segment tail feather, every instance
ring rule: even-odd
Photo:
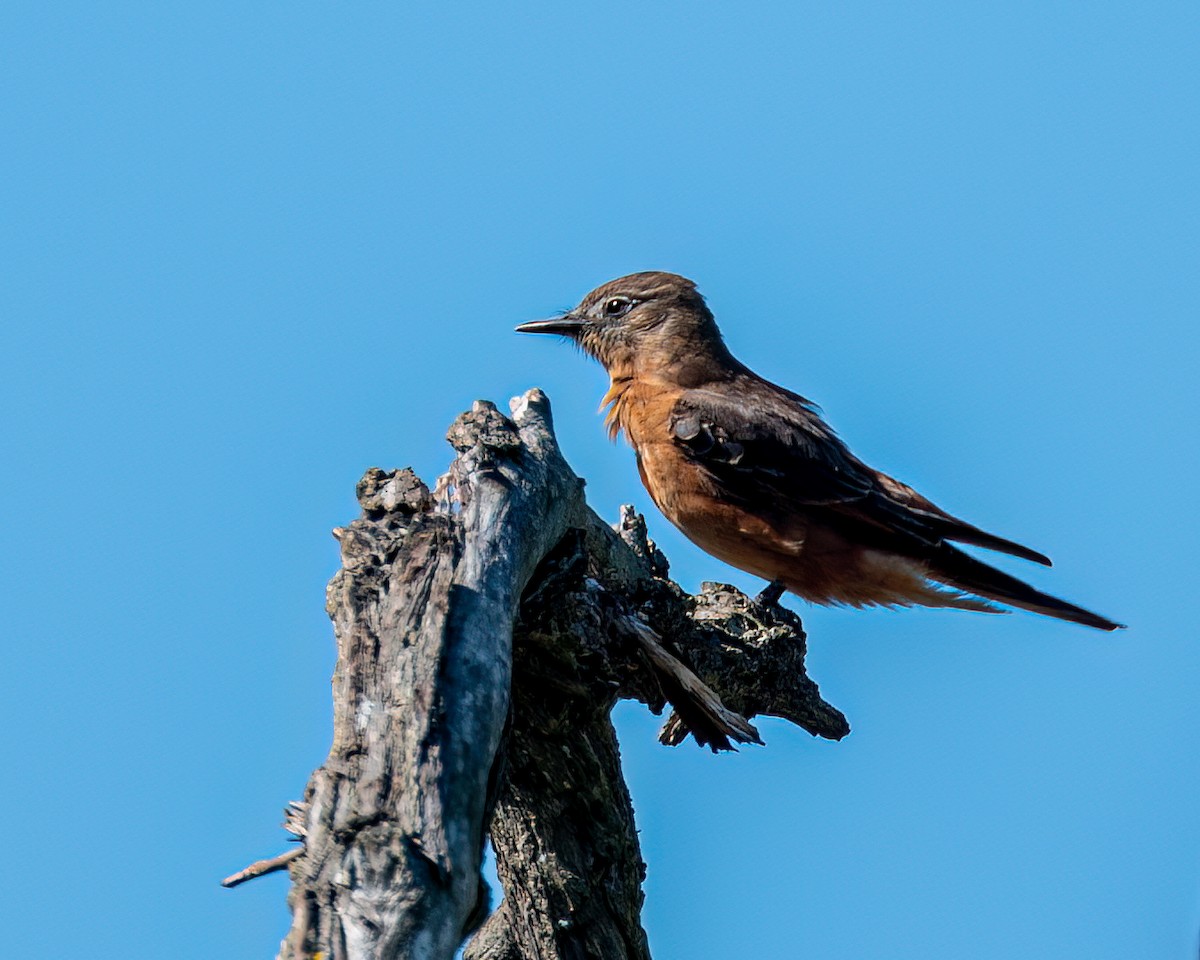
[[[1123,628],[1121,624],[1063,600],[1041,592],[1022,581],[984,563],[948,544],[941,544],[932,561],[928,576],[932,579],[958,589],[1019,608],[1103,630],[1110,631]]]

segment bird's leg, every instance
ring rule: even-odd
[[[755,598],[755,603],[764,606],[777,606],[786,588],[783,580],[772,580]]]

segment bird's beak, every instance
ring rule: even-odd
[[[576,337],[586,322],[570,314],[566,314],[558,317],[527,322],[515,327],[515,332],[530,333],[557,334]]]

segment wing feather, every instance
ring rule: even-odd
[[[804,398],[756,378],[738,382],[732,390],[694,389],[681,394],[669,417],[672,437],[694,462],[704,467],[727,498],[754,510],[770,507],[820,511],[829,523],[852,528],[862,541],[918,557],[928,557],[930,549],[947,540],[973,544],[1049,565],[1047,557],[1012,541],[988,533],[941,510],[911,488],[871,468],[855,457]]]

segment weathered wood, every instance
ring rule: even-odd
[[[849,728],[803,672],[804,636],[795,614],[716,584],[692,598],[667,578],[666,561],[647,538],[643,521],[626,508],[614,530],[585,506],[581,483],[557,451],[545,396],[533,391],[513,401],[511,420],[481,401],[454,423],[448,438],[459,454],[432,494],[410,471],[369,471],[358,487],[364,516],[338,531],[344,565],[328,586],[327,605],[337,637],[333,746],[289,817],[289,829],[303,840],[304,853],[291,861],[293,925],[279,952],[282,958],[447,960],[486,914],[487,894],[479,873],[485,832],[489,824],[505,898],[466,948],[469,960],[580,959],[649,960],[640,920],[644,869],[609,714],[617,698],[637,698],[656,710],[675,707],[662,738],[676,744],[689,734],[714,750],[760,740],[749,718],[760,713],[785,717],[817,735],[840,738]]]
[[[364,516],[339,533],[344,567],[330,583],[326,600],[339,646],[334,686],[334,741],[327,762],[314,774],[306,792],[305,856],[292,864],[294,922],[280,956],[438,960],[453,956],[486,898],[479,873],[488,809],[489,784],[509,706],[512,626],[520,596],[533,569],[577,518],[583,503],[579,484],[556,450],[546,400],[539,392],[521,400],[511,422],[489,404],[478,403],[452,425],[449,438],[459,453],[449,472],[442,512],[412,473],[369,472],[358,488]]]
[[[644,869],[609,714],[618,697],[639,699],[658,710],[671,698],[677,707],[666,730],[677,744],[694,727],[699,743],[729,749],[729,739],[758,740],[754,729],[728,707],[736,700],[742,713],[784,716],[815,734],[838,739],[849,731],[843,716],[823,701],[803,670],[804,636],[796,615],[772,604],[759,604],[726,585],[707,584],[699,597],[690,597],[666,577],[666,562],[645,535],[644,522],[624,507],[617,544],[603,524],[593,523],[587,535],[560,546],[535,575],[521,609],[514,641],[513,718],[508,741],[508,765],[491,829],[505,899],[468,946],[465,960],[642,960],[650,955],[640,923]],[[694,654],[707,686],[668,647],[690,662]]]
[[[506,768],[490,830],[505,898],[467,948],[466,960],[516,960],[529,957],[602,957],[614,960],[648,960],[649,954],[640,921],[644,872],[629,798],[620,769],[619,753],[609,714],[621,688],[621,673],[629,667],[610,656],[603,614],[591,598],[599,586],[586,580],[587,558],[581,536],[565,540],[534,577],[538,590],[523,603],[514,646],[513,718],[507,741]]]

